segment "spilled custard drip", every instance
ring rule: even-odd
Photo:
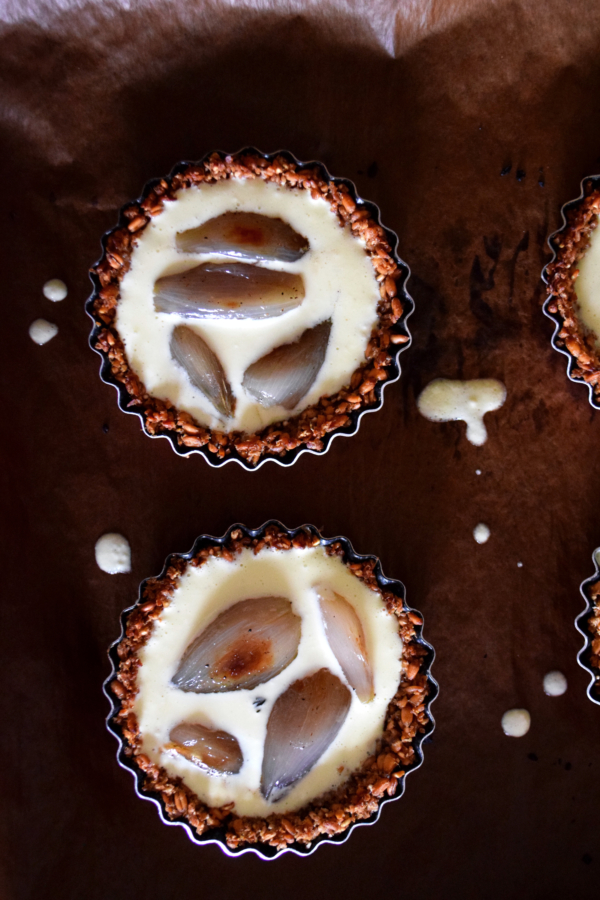
[[[56,279],[51,279],[44,284],[42,290],[45,297],[53,302],[59,302],[65,299],[68,292],[66,284],[60,279],[54,278]]]
[[[484,523],[480,523],[476,525],[473,531],[473,536],[475,540],[478,544],[486,543],[489,538],[491,534],[489,527]]]
[[[531,716],[527,709],[515,708],[504,713],[501,722],[502,729],[507,736],[516,737],[522,737],[528,732],[531,724]]]
[[[463,420],[467,425],[467,439],[475,446],[482,446],[487,439],[487,432],[483,420],[485,413],[500,409],[506,398],[506,389],[502,383],[495,379],[481,379],[462,381],[439,378],[431,382],[422,392],[417,401],[418,408],[422,415],[431,421],[440,422]]]
[[[548,696],[560,696],[566,692],[567,688],[567,680],[563,673],[557,670],[549,671],[544,677],[543,684],[544,693]]]
[[[41,346],[45,344],[58,334],[58,328],[55,324],[43,319],[37,319],[29,326],[29,335],[33,342]]]
[[[131,570],[131,549],[128,541],[123,535],[116,533],[107,533],[100,537],[96,543],[95,548],[95,556],[97,564],[101,570],[111,574],[116,574],[129,573]]]

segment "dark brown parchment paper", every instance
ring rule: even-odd
[[[1,642],[2,674],[1,897],[72,900],[341,898],[560,900],[596,895],[600,876],[600,710],[585,697],[587,675],[575,664],[580,638],[571,623],[582,606],[577,587],[592,571],[590,553],[600,541],[600,418],[589,406],[585,389],[567,382],[564,359],[550,349],[551,324],[540,313],[546,235],[559,224],[559,205],[577,195],[581,178],[600,169],[600,6],[581,0],[379,2],[81,2],[27,3],[0,3],[3,440]],[[409,779],[405,797],[385,808],[377,826],[358,829],[344,847],[322,847],[309,859],[227,859],[218,848],[192,846],[181,830],[162,826],[154,807],[135,798],[130,777],[114,762],[116,744],[104,730],[106,647],[117,636],[119,611],[134,600],[140,579],[159,572],[167,552],[187,550],[198,533],[220,534],[235,520],[255,526],[272,516],[291,526],[311,521],[329,535],[345,533],[359,551],[380,555],[385,572],[406,582],[409,602],[424,612],[442,693],[433,709],[438,725],[421,770]],[[87,271],[120,205],[180,159],[196,159],[212,148],[234,150],[249,144],[324,161],[333,174],[350,177],[399,235],[401,254],[412,267],[414,346],[402,357],[403,379],[388,390],[384,411],[365,418],[357,437],[336,440],[325,458],[303,457],[289,470],[268,464],[255,474],[177,458],[166,442],[148,440],[97,376],[99,360],[87,347]],[[505,407],[487,417],[489,440],[481,449],[467,443],[462,424],[435,425],[419,417],[414,397],[435,376],[501,378],[509,390]],[[109,529],[126,533],[134,550],[131,576],[108,576],[95,567],[93,545]],[[500,730],[501,714],[514,705],[530,709],[533,727],[522,740],[507,739]],[[57,323],[60,334],[41,349],[28,339],[28,325],[39,316]],[[566,672],[570,690],[561,698],[544,697],[541,677],[552,667]],[[52,276],[66,280],[70,296],[58,305],[44,299],[40,287]],[[482,520],[492,528],[488,544],[476,546],[471,529]]]

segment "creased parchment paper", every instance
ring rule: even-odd
[[[591,552],[600,542],[600,424],[583,388],[567,382],[564,359],[550,349],[551,326],[540,313],[547,235],[558,225],[560,205],[578,194],[580,179],[600,167],[600,7],[582,0],[537,2],[162,2],[0,3],[0,78],[3,386],[2,595],[3,812],[0,823],[3,898],[132,898],[326,898],[585,898],[597,891],[600,717],[585,695],[586,676],[575,664],[580,641],[571,622],[582,606],[577,585],[592,573]],[[356,830],[348,844],[268,865],[248,857],[232,861],[213,848],[196,848],[134,795],[130,778],[114,763],[115,741],[104,730],[106,648],[118,635],[119,611],[134,600],[140,579],[159,572],[167,552],[186,550],[198,533],[220,534],[235,520],[255,526],[271,516],[349,536],[358,551],[380,555],[385,572],[406,582],[409,602],[424,612],[441,692],[433,711],[439,724],[420,772],[409,779],[405,798],[386,807],[377,826]],[[414,345],[404,356],[401,382],[388,390],[383,412],[365,418],[357,437],[335,441],[325,458],[303,458],[290,470],[268,465],[255,474],[177,459],[166,442],[145,438],[136,420],[119,412],[114,392],[98,379],[98,359],[87,346],[87,268],[98,258],[100,235],[115,223],[118,207],[179,160],[253,144],[268,152],[284,146],[302,159],[319,159],[380,206],[384,223],[398,232],[400,253],[412,267]],[[418,415],[415,396],[434,378],[499,378],[509,392],[503,408],[487,416],[488,442],[471,447],[460,423],[434,424]],[[132,575],[108,576],[95,566],[93,548],[102,532],[125,534],[134,553]],[[532,730],[518,741],[503,736],[499,719],[511,706],[530,709]],[[58,336],[41,348],[28,338],[28,325],[40,316],[58,325]],[[564,671],[570,686],[563,698],[545,698],[541,678],[552,668]],[[41,285],[54,276],[66,281],[70,294],[59,304],[44,299]],[[489,525],[491,538],[479,547],[471,534],[479,521]]]

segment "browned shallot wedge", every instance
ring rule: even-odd
[[[238,262],[212,263],[203,264],[179,273],[159,278],[154,285],[154,306],[158,312],[175,313],[187,318],[259,319],[279,316],[300,305],[305,297],[304,283],[301,275]]]
[[[325,667],[314,674],[293,683],[275,702],[268,721],[263,760],[261,780],[261,792],[266,799],[275,802],[283,798],[295,784],[309,772],[334,740],[345,720],[351,703],[351,691]]]
[[[179,325],[174,329],[171,337],[170,346],[172,357],[185,371],[193,385],[202,392],[222,416],[227,417],[233,416],[235,408],[235,400],[223,368],[217,356],[198,333],[184,325]]]
[[[325,585],[316,585],[314,589],[318,597],[326,635],[331,648],[348,682],[364,704],[372,700],[374,695],[373,672],[367,653],[364,630],[356,610],[349,601]]]
[[[188,646],[171,682],[185,692],[206,693],[223,692],[252,688],[269,680],[286,668],[297,655],[301,632],[301,620],[293,611],[290,601],[282,597],[261,597],[241,601],[228,608],[214,619]]]
[[[331,328],[331,320],[327,320],[305,331],[298,340],[278,347],[249,366],[244,375],[243,386],[247,392],[257,400],[259,404],[265,407],[280,405],[290,410],[296,406],[312,386],[324,362]]]
[[[199,227],[179,233],[176,240],[178,249],[190,253],[217,253],[250,261],[271,260],[282,262],[294,262],[303,256],[309,248],[309,241],[280,218],[271,217],[251,212],[231,211],[211,219]]]
[[[173,728],[169,736],[171,742],[165,745],[165,749],[173,750],[194,764],[220,774],[235,774],[240,771],[243,764],[243,755],[238,742],[234,736],[225,731],[212,729],[196,723],[183,722]]]

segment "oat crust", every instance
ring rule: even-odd
[[[139,602],[128,616],[123,637],[117,647],[119,666],[110,687],[120,706],[113,719],[124,739],[124,752],[144,774],[143,789],[162,797],[167,815],[173,819],[186,819],[199,835],[216,828],[224,828],[227,845],[233,849],[247,843],[263,843],[282,849],[295,842],[310,844],[318,835],[338,835],[356,821],[370,817],[383,799],[396,793],[398,782],[419,760],[417,749],[430,721],[426,706],[429,691],[427,649],[417,638],[416,630],[423,622],[418,615],[404,607],[402,599],[392,593],[380,590],[374,572],[377,561],[370,559],[357,563],[347,563],[343,546],[338,542],[325,547],[326,552],[343,560],[357,578],[381,595],[389,612],[397,616],[400,636],[404,644],[401,683],[387,710],[382,738],[376,752],[337,789],[316,799],[300,811],[261,817],[241,817],[232,812],[233,804],[217,808],[208,806],[177,777],[173,777],[143,754],[136,716],[132,710],[137,689],[137,672],[140,665],[139,652],[151,635],[154,622],[169,603],[180,577],[188,565],[200,567],[213,555],[232,562],[244,548],[252,548],[255,554],[267,547],[281,552],[320,544],[320,539],[310,530],[301,530],[292,538],[274,525],[269,525],[260,539],[246,536],[239,529],[232,532],[226,544],[214,543],[203,547],[191,560],[173,555],[165,576],[147,580]]]

